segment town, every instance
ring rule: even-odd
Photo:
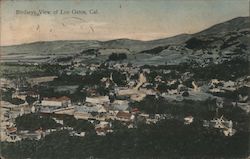
[[[249,114],[250,108],[248,101],[248,95],[243,91],[239,91],[250,87],[250,76],[237,79],[237,81],[212,79],[206,82],[191,80],[194,75],[189,72],[180,73],[170,70],[162,69],[158,75],[149,68],[135,67],[131,65],[120,63],[110,63],[83,65],[76,63],[67,67],[60,76],[46,76],[31,78],[19,78],[12,80],[5,78],[1,78],[1,89],[3,96],[1,103],[1,141],[15,142],[27,138],[38,140],[52,132],[64,129],[69,130],[71,135],[84,137],[87,132],[76,130],[63,119],[69,117],[78,121],[84,120],[93,126],[94,130],[97,135],[105,135],[113,132],[113,124],[116,121],[130,129],[137,128],[138,122],[143,122],[147,124],[154,124],[162,120],[175,119],[181,121],[186,125],[190,125],[195,121],[202,121],[204,127],[220,130],[223,135],[230,136],[237,132],[239,122],[233,120],[231,116],[222,113],[226,109],[241,109],[245,114]],[[184,101],[195,101],[200,102],[209,101],[212,103],[208,111],[213,112],[210,118],[202,118],[194,112],[189,110],[181,114],[175,114],[167,109],[174,103],[180,103]],[[31,115],[37,116],[41,119],[49,117],[56,124],[38,127],[37,126],[25,128],[25,120],[28,120]],[[63,78],[74,76],[70,74],[69,68],[75,69],[79,67],[83,67],[87,68],[86,75],[77,77],[77,79],[71,78],[67,81]],[[158,108],[153,105],[144,105],[143,102],[152,97],[156,101],[162,99],[164,108]],[[230,100],[219,95],[219,93],[232,92],[238,92],[236,100]],[[94,83],[82,86],[84,79],[89,79]],[[53,88],[52,93],[47,93]],[[225,116],[231,117],[228,120]],[[177,75],[177,79],[172,77]],[[16,120],[24,120],[19,122]],[[62,85],[59,83],[66,83]],[[148,104],[154,104],[153,102]]]

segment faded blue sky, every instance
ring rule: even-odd
[[[165,0],[157,0],[153,1],[147,0],[85,0],[45,0],[41,1],[35,0],[20,0],[22,1],[1,0],[1,45],[6,45],[33,42],[36,41],[59,40],[104,40],[122,38],[126,38],[144,40],[149,40],[177,35],[183,33],[194,33],[202,30],[212,25],[240,16],[249,16],[249,0]],[[16,14],[16,10],[27,11],[38,11],[39,9],[52,11],[59,10],[70,10],[70,15],[62,15],[58,14],[34,16],[26,14]],[[85,10],[88,14],[71,14],[73,9],[78,10]],[[98,10],[98,14],[89,14],[90,9]]]

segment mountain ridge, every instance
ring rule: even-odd
[[[181,34],[171,37],[146,41],[126,39],[127,38],[103,41],[93,40],[71,40],[45,41],[36,42],[19,45],[5,46],[1,46],[1,61],[15,62],[20,61],[35,61],[32,59],[37,59],[40,63],[39,58],[46,59],[55,59],[60,56],[75,56],[86,50],[95,49],[96,55],[102,55],[97,59],[100,61],[105,60],[109,54],[116,52],[119,53],[127,53],[134,56],[139,53],[139,57],[129,57],[129,60],[137,62],[138,60],[145,59],[152,60],[153,65],[160,61],[165,62],[171,60],[182,62],[188,59],[196,58],[200,56],[205,59],[210,58],[217,60],[223,56],[228,58],[232,55],[241,55],[248,54],[247,52],[250,48],[249,39],[250,41],[250,17],[238,17],[212,26],[204,30],[194,34]],[[89,58],[90,53],[81,56],[84,59]],[[140,63],[148,62],[145,60]],[[179,58],[184,60],[178,60]]]
[[[246,25],[245,22],[243,26],[246,27],[246,26],[250,27],[250,17],[248,16],[244,17],[238,17],[228,20],[227,21],[216,24],[209,27],[208,28],[193,34],[191,34],[183,33],[168,37],[156,39],[150,40],[140,40],[125,38],[114,39],[108,40],[61,40],[43,41],[37,41],[28,43],[16,44],[12,45],[0,46],[1,47],[19,46],[20,45],[27,45],[40,43],[44,43],[49,42],[47,43],[54,42],[78,42],[93,41],[103,43],[108,43],[114,41],[131,41],[135,42],[150,43],[157,41],[163,41],[167,39],[176,38],[180,36],[184,36],[197,35],[205,35],[204,31],[205,32],[207,32],[215,27],[217,27],[221,25],[237,21],[246,21]],[[239,23],[236,24],[239,25]]]

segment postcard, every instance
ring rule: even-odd
[[[249,0],[154,0],[50,0],[0,0],[0,103],[0,158],[7,159],[190,159],[250,159],[250,76],[249,72],[250,36]]]

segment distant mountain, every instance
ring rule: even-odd
[[[250,25],[250,17],[238,17],[231,20],[221,23],[215,25],[210,27],[210,28],[204,30],[193,35],[196,36],[204,35],[215,34],[221,34],[230,32],[234,31],[238,31],[244,29],[249,29]]]
[[[190,35],[184,35],[184,40],[180,40],[172,44],[167,43],[164,45],[159,45],[159,46],[141,51],[140,53],[145,55],[138,55],[137,59],[143,60],[144,57],[148,59],[143,61],[149,64],[166,64],[164,63],[173,64],[177,64],[182,62],[193,61],[200,63],[205,65],[212,62],[219,63],[225,61],[230,60],[237,57],[248,59],[250,56],[250,21],[249,17],[239,17],[213,26],[207,29],[197,33]],[[165,39],[170,41],[171,39]]]
[[[8,46],[1,46],[1,60],[4,62],[50,62],[57,61],[53,59],[69,56],[76,57],[83,62],[94,60],[98,62],[106,59],[109,54],[116,52],[129,54],[128,59],[131,63],[148,64],[157,64],[172,63],[177,64],[192,59],[202,62],[211,60],[217,62],[227,60],[232,57],[243,56],[249,55],[250,45],[250,21],[249,17],[239,17],[213,26],[200,32],[193,34],[182,34],[172,37],[148,41],[133,40],[127,39],[120,39],[105,41],[86,40],[70,41],[58,41],[38,42],[27,44]],[[93,51],[96,56],[94,57],[90,56]],[[89,53],[82,53],[87,51]]]

